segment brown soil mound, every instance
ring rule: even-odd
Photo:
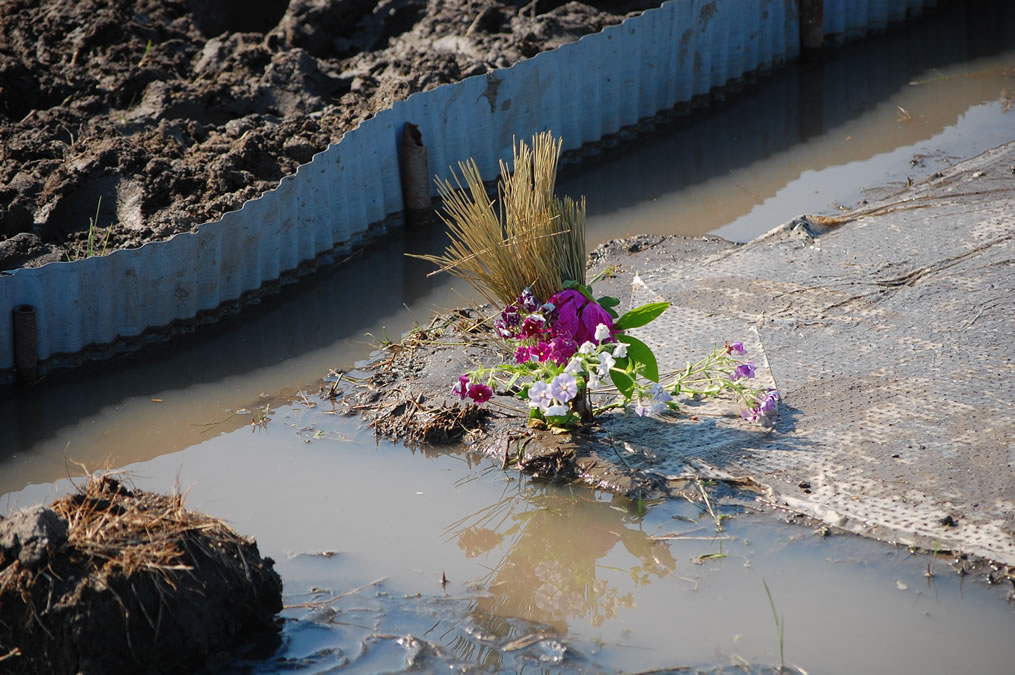
[[[274,647],[278,636],[274,615],[281,610],[281,581],[270,559],[260,557],[255,540],[239,535],[222,521],[184,509],[181,495],[165,496],[129,489],[109,476],[88,483],[78,492],[51,504],[23,510],[0,522],[0,672],[29,673],[188,672],[230,659],[236,652],[253,647]]]
[[[247,0],[154,2],[150,0],[0,0],[0,270],[87,255],[90,224],[99,210],[91,245],[96,252],[139,246],[212,221],[266,191],[362,121],[411,94],[511,64],[621,21],[627,13],[660,4],[659,0],[578,3],[555,0],[454,0],[438,3],[421,0]]]

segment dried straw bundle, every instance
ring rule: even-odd
[[[562,142],[548,131],[533,136],[532,149],[522,140],[513,145],[513,174],[505,161],[500,162],[501,175],[498,184],[498,209],[489,198],[474,159],[458,164],[467,188],[456,175],[454,183],[437,181],[438,191],[444,202],[443,220],[448,227],[452,242],[442,256],[429,255],[417,256],[440,266],[437,272],[449,272],[466,280],[489,301],[506,305],[512,303],[525,286],[531,286],[537,297],[545,299],[562,289],[562,282],[568,280],[585,283],[585,199],[558,198],[553,194]]]

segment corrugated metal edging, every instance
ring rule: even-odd
[[[160,330],[209,315],[240,302],[261,287],[332,252],[350,248],[385,229],[382,223],[402,210],[396,139],[406,120],[420,125],[435,174],[470,157],[475,157],[485,178],[495,177],[500,159],[510,158],[512,141],[548,128],[564,138],[566,149],[575,149],[707,92],[747,73],[795,58],[799,52],[796,4],[793,0],[677,0],[573,43],[505,69],[415,95],[368,120],[261,197],[191,233],[102,257],[15,271],[0,278],[0,314],[9,318],[14,307],[24,303],[37,307],[38,358],[51,366],[72,364],[87,346],[92,354],[106,354],[160,336]],[[0,319],[0,372],[13,369],[12,322]]]
[[[39,358],[51,366],[72,364],[84,348],[99,354],[160,337],[161,331],[230,309],[266,285],[381,233],[402,208],[396,141],[405,121],[419,125],[430,154],[431,171],[442,175],[458,162],[474,156],[485,179],[497,176],[499,160],[510,158],[512,141],[547,129],[564,138],[565,150],[574,150],[711,91],[756,70],[770,68],[797,57],[800,51],[797,0],[675,0],[596,34],[507,68],[414,95],[369,119],[267,193],[195,232],[99,258],[22,270],[0,277],[0,314],[9,318],[15,305],[32,304],[37,309]],[[873,27],[906,15],[906,8],[926,4],[917,0],[862,2]],[[0,373],[13,369],[12,322],[0,319]],[[826,0],[825,22],[836,21],[835,0]]]
[[[823,24],[826,44],[835,45],[854,40],[861,39],[871,34],[885,31],[890,24],[898,23],[910,18],[918,17],[926,9],[932,9],[938,4],[937,0],[823,0]]]

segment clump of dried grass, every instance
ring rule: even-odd
[[[211,559],[240,553],[249,540],[237,533],[223,521],[207,515],[185,509],[183,494],[163,495],[133,490],[109,476],[88,480],[76,493],[52,503],[51,509],[68,521],[68,546],[96,562],[95,567],[103,573],[121,572],[128,577],[138,573],[155,573],[167,580],[169,571],[192,571],[195,558],[192,548],[201,550]]]
[[[547,131],[533,136],[531,149],[523,140],[513,145],[513,172],[506,162],[501,161],[497,203],[490,200],[474,160],[458,163],[462,178],[454,175],[455,183],[436,181],[446,214],[440,216],[448,227],[452,242],[442,256],[429,255],[417,256],[439,265],[437,272],[449,272],[466,280],[489,301],[509,305],[525,286],[530,286],[538,298],[545,299],[560,290],[564,281],[585,282],[585,199],[558,198],[553,194],[562,142]]]

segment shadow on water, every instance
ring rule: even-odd
[[[63,473],[64,455],[93,467],[114,456],[116,465],[179,449],[250,422],[250,415],[229,415],[231,410],[278,404],[297,397],[298,387],[311,383],[313,394],[328,367],[347,368],[367,356],[386,334],[396,340],[417,320],[426,322],[436,307],[451,307],[473,298],[470,291],[459,293],[447,277],[426,277],[434,267],[405,253],[437,252],[446,245],[446,236],[436,228],[431,232],[398,231],[391,237],[302,282],[262,299],[258,306],[136,354],[93,364],[71,374],[59,374],[35,387],[0,389],[0,424],[5,429],[0,447],[0,473],[9,478],[17,471],[24,481],[49,480]],[[39,458],[23,454],[49,445],[49,473],[31,475]],[[0,492],[21,486],[0,481]]]

